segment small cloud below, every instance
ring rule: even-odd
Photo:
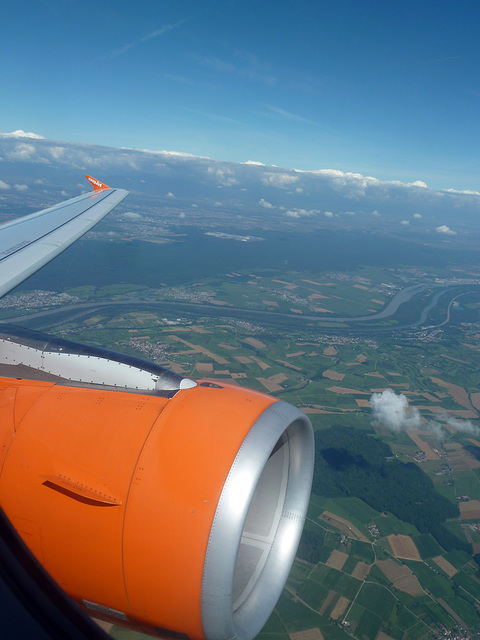
[[[325,211],[324,214],[325,217],[329,218],[333,218],[333,212],[327,211]]]
[[[139,214],[135,212],[125,212],[122,217],[128,220],[138,220],[142,218],[143,217]]]
[[[374,393],[370,399],[370,403],[373,413],[374,423],[381,425],[391,431],[397,432],[408,429],[419,429],[421,426],[421,417],[419,411],[414,407],[409,407],[408,401],[405,395],[401,394],[397,395],[392,389],[387,389],[380,393]]]
[[[408,226],[410,223],[410,221],[406,220],[402,220],[400,224],[406,226]]]
[[[259,205],[265,208],[270,209],[274,208],[272,204],[265,200],[266,199],[261,198],[259,201]]]
[[[417,219],[421,219],[422,217],[422,215],[418,213],[414,213],[416,214],[413,214],[413,218]]]
[[[397,394],[391,389],[387,389],[380,393],[374,393],[369,400],[372,408],[374,426],[381,426],[392,432],[397,432],[409,430],[419,430],[433,435],[442,440],[448,435],[442,425],[448,425],[463,433],[478,434],[480,429],[469,420],[462,421],[452,417],[444,412],[436,415],[436,420],[423,419],[417,408],[409,406],[408,400],[404,394]]]
[[[284,215],[294,218],[306,217],[314,215],[319,212],[315,210],[309,210],[298,208],[294,208],[296,209],[287,210]]]
[[[436,232],[441,234],[448,235],[457,235],[457,232],[456,232],[446,225],[441,225],[436,228]]]
[[[28,190],[29,188],[27,185],[23,184],[15,184],[14,187],[14,189],[20,192],[23,192]]]
[[[171,198],[175,198],[175,196],[172,192],[168,192],[167,195],[167,197]]]
[[[5,182],[1,180],[0,181],[0,190],[7,190],[11,188],[11,186]]]

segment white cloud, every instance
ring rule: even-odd
[[[325,217],[329,218],[333,218],[333,212],[327,211],[325,211],[324,214]]]
[[[20,129],[21,130],[17,130],[10,133],[0,133],[0,137],[9,138],[27,138],[40,139],[44,139],[43,136],[30,132],[26,132]]]
[[[457,233],[451,229],[446,225],[441,225],[436,228],[436,231],[439,233],[447,235],[457,235]]]
[[[56,160],[57,160],[63,156],[66,150],[64,147],[58,146],[54,146],[56,147],[50,147],[48,150],[51,156]]]
[[[438,414],[437,419],[448,424],[448,425],[453,427],[459,431],[464,433],[479,434],[480,429],[469,420],[462,421],[455,418],[445,413],[443,413],[439,415]]]
[[[295,218],[306,217],[314,215],[319,212],[316,210],[308,210],[299,208],[295,208],[287,211],[285,213],[286,216]]]
[[[416,214],[413,214],[413,218],[417,219],[421,219],[422,217],[422,215],[418,213],[414,213]]]
[[[191,206],[193,208],[198,208],[198,205],[196,203],[192,203]]]
[[[223,186],[231,187],[236,184],[238,184],[238,180],[234,177],[235,173],[232,169],[228,168],[214,170],[216,169],[213,167],[208,167],[208,173],[215,174],[218,182]]]
[[[130,220],[137,220],[142,218],[143,217],[139,214],[135,212],[127,212],[123,214],[123,217]]]
[[[175,198],[175,196],[172,192],[168,192],[167,195],[167,197],[171,198]]]
[[[419,180],[408,184],[411,186],[423,188],[428,188],[427,184],[425,182]]]
[[[1,180],[0,181],[0,190],[7,190],[11,188],[10,185],[5,182]]]
[[[265,208],[272,209],[270,208],[274,208],[273,205],[264,199],[263,198],[259,200],[259,205]]]
[[[381,181],[371,176],[363,176],[362,174],[342,171],[333,169],[326,169],[307,171],[296,169],[294,171],[301,173],[314,175],[324,179],[329,182],[330,186],[337,191],[341,191],[345,196],[357,199],[366,195],[366,190],[373,187],[379,191],[385,191],[391,187],[395,187],[409,189],[413,189],[418,193],[419,188],[428,190],[427,184],[422,181],[417,181],[410,183],[403,183],[399,181]]]
[[[23,184],[15,184],[14,187],[14,189],[20,192],[26,191],[30,188],[27,185]]]
[[[427,420],[423,418],[417,408],[409,406],[408,400],[404,394],[396,395],[392,389],[387,389],[380,393],[374,393],[369,400],[372,408],[374,423],[394,432],[409,430],[420,430],[434,435],[441,440],[446,436],[441,424],[447,424],[462,432],[473,434],[478,434],[480,429],[468,420],[464,421],[458,420],[445,413],[437,414],[435,420]]]
[[[400,224],[406,226],[408,226],[410,223],[410,221],[406,220],[402,220]]]
[[[138,151],[144,153],[156,155],[164,155],[162,156],[190,159],[211,159],[205,156],[197,156],[189,153],[173,151],[161,150],[141,149],[122,147],[128,151]]]
[[[480,196],[480,192],[471,190],[457,190],[450,188],[451,189],[447,189],[441,190],[447,193],[469,195]]]
[[[181,219],[184,219],[186,216],[185,212],[181,212],[179,215],[180,220]]]
[[[256,161],[249,160],[240,164],[251,165],[262,166],[266,166],[264,163]]]
[[[36,153],[35,147],[31,144],[23,143],[18,143],[12,151],[10,151],[5,154],[9,160],[18,160],[23,161],[30,160],[35,157]]]
[[[299,187],[298,186],[295,190],[296,193],[303,193],[303,188]]]
[[[374,420],[377,423],[392,431],[400,431],[408,429],[419,429],[421,426],[421,417],[419,411],[414,407],[409,407],[407,397],[402,394],[396,395],[392,389],[387,389],[380,393],[374,393],[370,399],[370,404],[372,408]]]
[[[265,173],[262,179],[262,183],[266,185],[271,186],[283,188],[298,181],[298,177],[287,173]]]

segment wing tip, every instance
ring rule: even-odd
[[[111,188],[105,184],[89,175],[85,175],[85,178],[92,184],[94,191],[98,191]]]

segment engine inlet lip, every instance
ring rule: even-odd
[[[280,595],[294,559],[301,534],[310,496],[314,462],[314,444],[313,431],[310,421],[299,409],[283,401],[277,401],[268,407],[254,423],[241,446],[232,465],[219,500],[210,533],[205,559],[201,594],[201,609],[203,630],[206,640],[218,640],[227,639],[250,640],[256,636],[266,622]],[[284,433],[289,447],[289,461],[288,480],[282,515],[278,523],[276,535],[261,574],[250,594],[237,610],[233,611],[233,588],[237,555],[247,514],[263,470],[273,449]]]

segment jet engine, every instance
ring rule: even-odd
[[[269,396],[219,381],[189,380],[143,361],[44,337],[1,335],[2,368],[11,375],[0,384],[0,504],[20,536],[57,583],[90,615],[149,634],[165,637],[213,640],[229,639],[250,640],[260,631],[277,602],[295,556],[309,500],[314,460],[313,432],[308,418],[292,405]],[[154,388],[124,384],[123,374],[128,371],[136,382],[144,371]],[[17,379],[20,372],[38,372],[29,379]]]

